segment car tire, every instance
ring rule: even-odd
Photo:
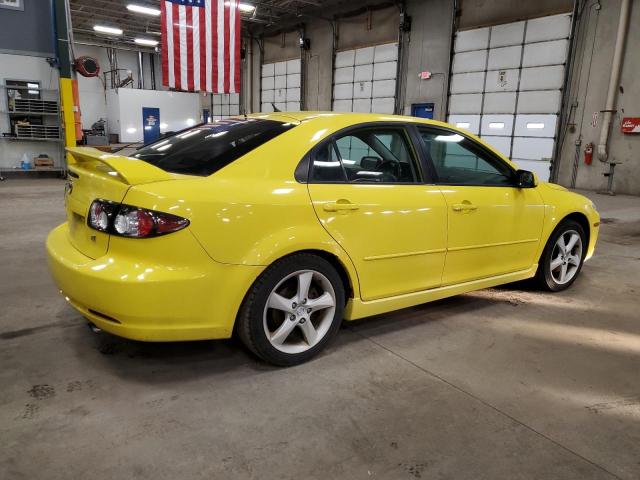
[[[571,286],[578,276],[581,270],[587,250],[586,234],[582,226],[573,220],[564,220],[555,229],[549,239],[541,256],[535,279],[538,286],[544,290],[555,292],[564,290]]]
[[[336,334],[342,321],[345,303],[345,290],[340,276],[336,270],[327,260],[313,254],[302,253],[290,255],[276,262],[267,268],[254,283],[246,295],[239,313],[236,325],[236,332],[246,347],[264,361],[279,366],[292,366],[308,361],[323,349]]]

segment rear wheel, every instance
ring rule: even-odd
[[[565,220],[558,226],[549,239],[542,255],[536,276],[537,283],[544,289],[551,291],[560,291],[569,287],[576,279],[581,269],[586,251],[586,235],[581,225],[571,220]]]
[[[237,332],[245,345],[253,352],[267,362],[281,366],[291,366],[307,361],[324,348],[339,328],[343,313],[345,301],[344,288],[340,277],[332,265],[322,258],[311,254],[296,254],[279,261],[269,267],[252,286],[245,299],[238,318]]]

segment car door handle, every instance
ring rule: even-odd
[[[477,206],[474,205],[470,203],[462,203],[460,204],[453,204],[452,207],[453,210],[459,212],[466,211],[470,211],[477,210]]]
[[[339,200],[335,202],[328,202],[323,205],[323,209],[328,212],[351,211],[359,210],[360,206],[352,203],[347,200]]]

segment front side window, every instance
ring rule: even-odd
[[[416,183],[419,179],[417,164],[407,136],[404,129],[395,127],[376,127],[357,130],[336,137],[318,148],[315,153],[312,165],[312,181],[319,182],[398,183]]]
[[[440,184],[460,185],[513,186],[513,170],[504,162],[487,154],[477,142],[451,131],[419,128],[419,132],[425,146],[427,159],[434,167]]]
[[[136,152],[133,157],[142,160],[169,172],[192,175],[207,176],[212,174],[253,150],[295,126],[293,124],[261,119],[228,119],[209,124],[199,125],[143,147]]]

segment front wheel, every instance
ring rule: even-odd
[[[345,303],[344,287],[339,275],[331,264],[322,258],[315,255],[303,253],[284,258],[270,266],[252,286],[245,299],[238,318],[237,332],[244,344],[254,353],[267,362],[281,366],[290,366],[305,362],[322,350],[340,327]]]
[[[558,226],[549,239],[541,257],[536,278],[539,285],[544,289],[551,291],[560,291],[569,287],[576,279],[582,267],[587,246],[585,232],[581,225],[571,220],[565,220]]]

